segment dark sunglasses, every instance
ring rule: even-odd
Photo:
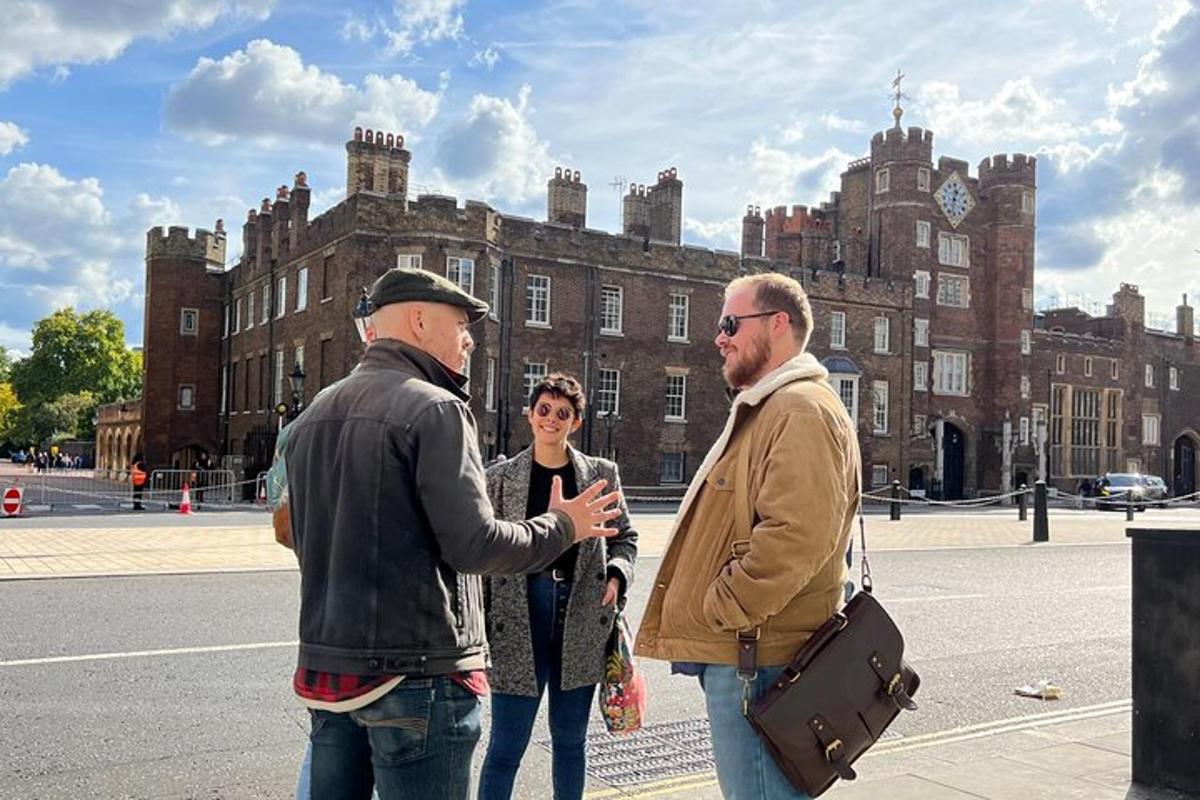
[[[740,320],[765,317],[780,313],[787,313],[778,311],[765,311],[751,314],[735,315],[730,314],[721,318],[718,324],[718,330],[723,333],[728,337],[735,336],[740,327]]]
[[[574,412],[570,409],[566,407],[560,407],[555,411],[555,416],[561,421],[566,422],[572,419]],[[552,410],[551,406],[547,403],[539,403],[535,410],[538,417],[544,418],[550,415]]]

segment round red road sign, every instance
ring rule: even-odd
[[[4,515],[13,515],[20,511],[22,495],[22,491],[16,487],[10,487],[5,490],[3,497],[2,507]]]

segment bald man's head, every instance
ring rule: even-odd
[[[459,306],[433,302],[416,301],[392,303],[377,309],[369,319],[367,329],[368,344],[384,338],[398,340],[427,352],[453,371],[461,373],[465,371],[467,357],[475,345],[469,331],[469,316],[466,310]]]

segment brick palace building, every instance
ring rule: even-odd
[[[204,450],[245,479],[267,468],[294,364],[303,367],[305,399],[350,371],[362,350],[350,315],[362,288],[395,264],[437,271],[490,303],[494,312],[472,330],[478,344],[470,363],[472,402],[485,458],[517,452],[531,440],[522,412],[529,385],[551,370],[579,375],[592,401],[576,443],[585,451],[617,457],[627,486],[658,487],[686,483],[724,423],[728,406],[713,340],[724,284],[740,274],[776,269],[798,278],[810,293],[816,320],[810,348],[830,368],[832,383],[858,421],[866,486],[897,482],[946,499],[1000,492],[1045,473],[1052,485],[1072,490],[1083,477],[1130,468],[1163,475],[1178,494],[1194,491],[1200,424],[1200,369],[1192,310],[1184,297],[1173,333],[1146,329],[1144,302],[1135,286],[1121,285],[1106,316],[1094,317],[1075,309],[1034,313],[1036,159],[1021,154],[986,157],[973,172],[965,161],[933,154],[933,132],[901,125],[897,107],[894,126],[872,137],[869,156],[846,165],[840,189],[816,207],[747,208],[739,254],[681,244],[683,185],[675,167],[662,171],[649,186],[633,185],[623,200],[623,230],[613,233],[587,228],[587,187],[577,171],[559,168],[549,180],[547,220],[509,216],[483,203],[435,195],[409,196],[410,154],[400,136],[356,129],[347,149],[347,193],[343,202],[310,220],[310,188],[302,171],[246,217],[241,259],[226,269],[226,235],[219,220],[215,230],[150,229],[146,245],[145,376],[140,443],[153,467],[188,466]],[[111,439],[101,413],[100,447]]]

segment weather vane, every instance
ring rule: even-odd
[[[901,83],[905,76],[899,68],[896,75],[892,82],[894,106],[893,113],[896,128],[900,128],[900,120],[903,113],[903,109],[901,105],[901,101],[909,98],[901,91]]]

